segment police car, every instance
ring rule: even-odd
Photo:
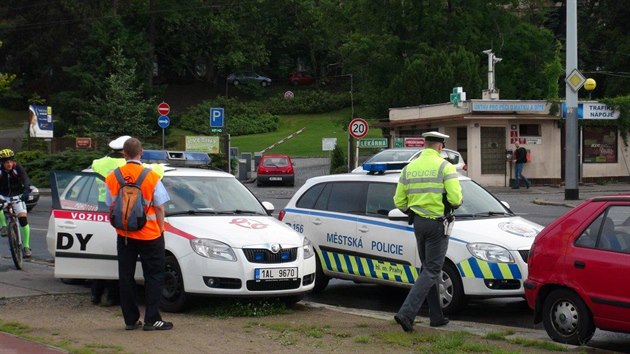
[[[421,266],[412,225],[408,225],[408,217],[394,206],[393,199],[400,172],[405,163],[391,164],[363,164],[370,172],[324,176],[311,178],[298,190],[278,216],[281,221],[312,240],[317,256],[317,271],[314,291],[323,291],[331,277],[358,281],[405,287],[411,287],[418,275],[418,270]],[[444,312],[452,313],[462,309],[468,297],[503,297],[524,295],[523,281],[527,278],[527,257],[534,238],[543,227],[516,215],[503,203],[468,177],[460,175],[464,204],[454,212],[456,219],[450,238],[448,250],[440,281],[440,294]]]
[[[309,239],[271,216],[273,205],[268,202],[261,202],[231,174],[207,169],[172,166],[176,153],[168,152],[170,164],[163,165],[164,171],[163,182],[171,199],[165,206],[166,276],[161,302],[162,310],[175,312],[184,310],[191,295],[278,297],[290,304],[297,302],[314,287],[315,263],[314,251]],[[116,232],[109,222],[108,208],[103,202],[103,177],[89,170],[82,172],[53,171],[52,196],[52,209],[47,236],[48,251],[55,257],[55,277],[68,279],[117,279]],[[183,165],[195,164],[188,154],[178,153]],[[137,280],[142,281],[142,268],[138,261],[136,275]],[[143,158],[151,152],[146,150]]]

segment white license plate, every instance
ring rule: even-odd
[[[298,274],[297,267],[292,267],[288,268],[255,268],[255,280],[267,280],[288,279],[297,278]]]
[[[269,180],[272,181],[282,181],[282,177],[269,177]]]

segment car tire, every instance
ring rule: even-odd
[[[262,87],[266,87],[270,85],[269,84],[267,81],[261,81],[261,85]]]
[[[462,280],[459,273],[453,264],[446,260],[443,266],[439,281],[439,291],[443,312],[445,314],[450,314],[458,312],[466,305],[466,297],[463,290]]]
[[[172,255],[167,255],[165,259],[165,273],[164,284],[160,304],[161,309],[166,312],[181,312],[186,309],[186,307],[188,296],[185,291],[182,272],[176,258]]]
[[[567,289],[559,289],[551,292],[544,300],[542,312],[543,322],[545,330],[552,339],[557,342],[574,345],[582,345],[588,342],[592,337],[595,331],[595,326],[593,322],[592,315],[588,308],[579,296],[574,292]]]
[[[319,293],[323,291],[327,286],[330,280],[330,277],[329,277],[323,273],[323,270],[321,264],[320,258],[318,254],[315,255],[316,259],[316,270],[315,283],[312,292],[315,293]]]
[[[234,80],[233,83],[234,86],[238,86],[240,84],[239,80]]]

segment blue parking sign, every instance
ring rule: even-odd
[[[210,108],[210,127],[212,128],[219,127],[223,127],[224,125],[224,108]]]

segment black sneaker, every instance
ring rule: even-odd
[[[157,321],[156,321],[152,324],[146,323],[144,324],[143,329],[144,331],[161,330],[169,330],[173,328],[173,323],[159,320]]]
[[[407,320],[397,315],[395,315],[394,318],[396,322],[400,325],[405,332],[413,332],[413,322],[409,320]]]
[[[435,321],[431,321],[430,324],[431,327],[440,327],[445,325],[449,323],[450,322],[448,318],[446,317],[441,318],[443,319],[433,322]]]
[[[137,321],[135,324],[128,325],[125,325],[125,330],[134,330],[139,328],[142,327],[142,323],[141,321]]]

